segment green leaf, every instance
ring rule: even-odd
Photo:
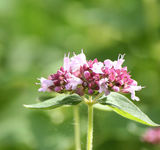
[[[42,95],[38,97],[38,100],[41,102],[48,100],[55,97],[56,96],[46,95]]]
[[[111,109],[120,115],[124,117],[135,121],[146,125],[153,126],[160,126],[160,125],[159,125],[155,123],[145,114],[132,102],[126,97],[120,94],[115,92],[111,92],[107,97],[105,96],[104,96],[98,100],[101,104],[109,106]]]
[[[76,94],[71,94],[73,95],[60,95],[55,97],[48,100],[46,100],[40,103],[28,105],[24,105],[24,107],[31,109],[39,109],[43,110],[48,109],[52,109],[66,105],[75,105],[79,104],[82,100],[80,96]]]
[[[94,107],[94,108],[104,111],[111,111],[113,110],[109,107],[105,105],[102,105],[98,103],[93,105]]]

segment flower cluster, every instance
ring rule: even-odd
[[[38,90],[43,92],[48,91],[54,91],[60,93],[70,92],[71,93],[76,93],[82,96],[85,94],[92,95],[96,95],[100,93],[104,92],[105,95],[107,95],[112,91],[126,93],[131,93],[131,96],[132,100],[139,100],[139,98],[135,95],[135,91],[138,91],[142,89],[142,87],[138,85],[136,81],[132,79],[130,74],[127,70],[127,67],[121,67],[124,62],[124,55],[119,55],[118,60],[114,61],[112,61],[108,59],[103,62],[101,62],[96,59],[87,61],[83,51],[78,55],[74,54],[74,56],[70,58],[69,55],[64,57],[64,62],[63,67],[62,67],[58,70],[56,74],[53,74],[48,77],[48,79],[42,78],[38,80],[40,80],[41,88]]]
[[[144,134],[142,138],[143,141],[148,143],[155,144],[160,144],[160,128],[155,128],[153,129],[148,129]]]

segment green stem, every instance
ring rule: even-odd
[[[87,150],[92,150],[92,146],[93,136],[93,104],[88,104],[88,129],[87,144]]]
[[[79,106],[77,105],[75,106],[74,107],[74,122],[75,120],[74,124],[75,136],[75,142],[76,150],[81,150],[80,137],[80,131],[79,118]]]

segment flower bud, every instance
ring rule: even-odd
[[[89,71],[85,71],[84,73],[84,77],[87,79],[90,78],[91,75]]]
[[[93,90],[91,89],[89,89],[88,92],[89,94],[93,94]]]
[[[61,91],[61,87],[60,86],[56,86],[54,89],[55,92],[60,92]]]

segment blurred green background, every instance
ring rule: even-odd
[[[134,79],[138,81],[140,85],[147,87],[137,94],[141,100],[140,102],[135,102],[138,106],[152,118],[155,122],[160,123],[160,32],[160,0],[56,0],[0,0],[0,96],[0,150],[74,150],[73,116],[72,112],[72,108],[62,108],[49,111],[34,111],[23,108],[22,104],[26,104],[35,103],[40,93],[37,92],[38,86],[34,85],[38,77],[46,77],[50,74],[54,73],[62,64],[64,53],[73,52],[80,53],[81,48],[83,48],[88,60],[96,57],[102,61],[109,57],[111,60],[117,59],[119,53],[126,54],[125,62]],[[123,118],[112,112],[103,112],[95,109],[94,124],[94,150],[158,150],[158,148],[144,143],[140,140],[141,133],[145,131],[146,127]],[[81,106],[80,110],[81,116],[81,138],[82,150],[84,150],[86,142],[87,110],[86,106]]]

